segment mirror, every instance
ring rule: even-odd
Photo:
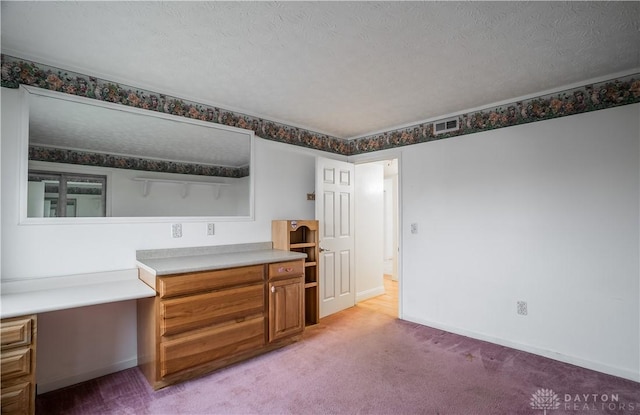
[[[23,160],[27,167],[22,171],[21,223],[50,223],[54,221],[157,221],[236,220],[253,218],[253,177],[251,173],[254,135],[253,131],[41,89],[22,86],[25,98],[23,128]]]

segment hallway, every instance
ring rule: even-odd
[[[392,317],[397,318],[398,316],[398,281],[392,280],[390,276],[385,274],[384,281],[385,293],[380,295],[358,303],[355,306],[365,308],[377,312],[383,313]]]

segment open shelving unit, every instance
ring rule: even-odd
[[[305,300],[304,304],[305,314],[305,325],[312,325],[318,323],[319,317],[319,289],[318,285],[319,267],[318,234],[318,220],[274,220],[272,223],[272,240],[274,249],[278,249],[305,253],[307,255],[304,266],[305,278]]]

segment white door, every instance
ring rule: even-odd
[[[316,218],[319,222],[320,268],[319,288],[320,294],[320,317],[324,317],[355,305],[355,300],[354,211],[354,164],[318,157],[316,161]]]

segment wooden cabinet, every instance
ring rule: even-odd
[[[138,300],[138,361],[142,371],[152,386],[156,389],[194,377],[282,346],[297,339],[295,335],[300,334],[304,328],[302,321],[303,263],[301,259],[295,261],[239,267],[220,270],[152,277],[140,268],[141,278],[148,283],[152,281],[158,295],[154,298]]]
[[[36,346],[36,315],[22,317],[3,319],[0,324],[1,354],[0,368],[1,372],[1,414],[35,414],[35,368]]]
[[[268,285],[269,299],[268,305],[269,313],[269,341],[271,342],[302,332],[305,326],[303,310],[304,300],[304,268],[302,260],[293,262],[281,263],[269,266],[269,281]]]
[[[306,326],[318,323],[319,319],[319,288],[318,284],[319,268],[318,220],[274,220],[272,223],[272,240],[274,249],[278,249],[305,253],[307,257],[304,263],[304,318]]]

